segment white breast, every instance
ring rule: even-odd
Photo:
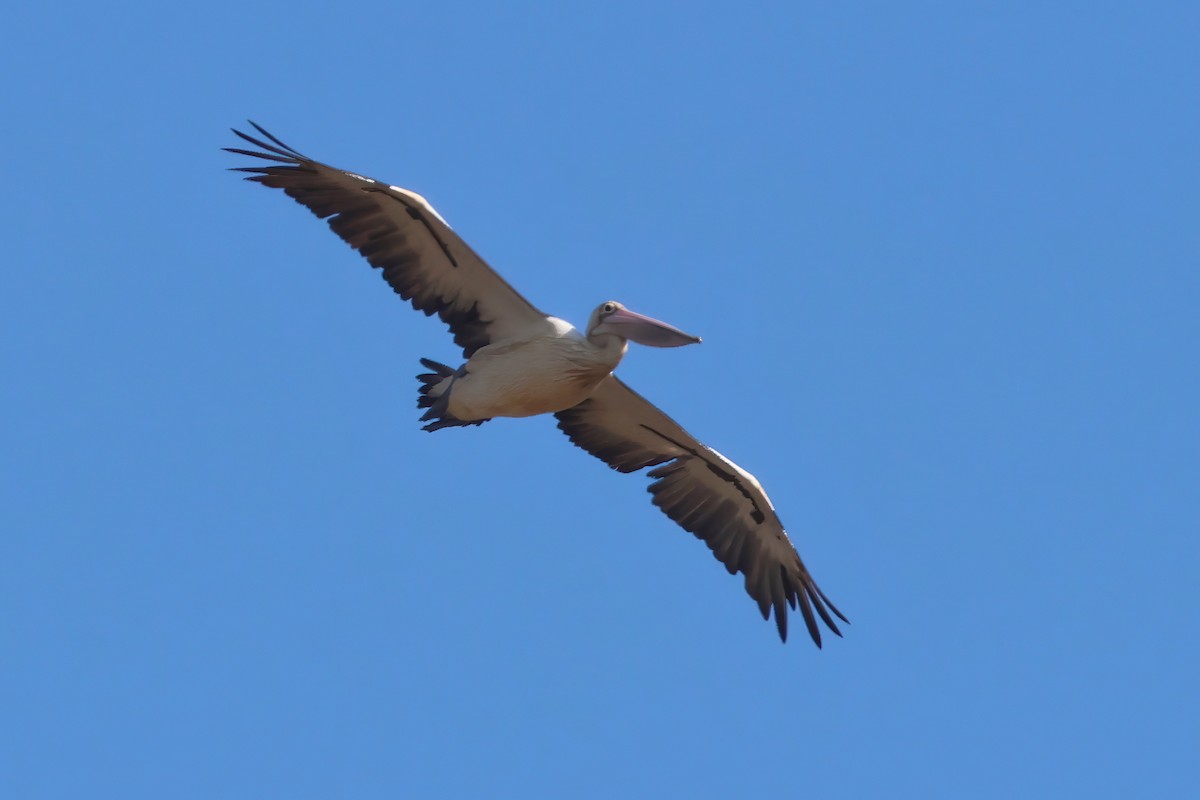
[[[582,402],[619,362],[625,348],[623,344],[598,347],[587,340],[578,330],[561,320],[551,318],[555,332],[523,340],[496,343],[479,349],[466,364],[466,375],[455,382],[450,395],[449,412],[462,419],[479,419],[503,416],[522,417],[564,410]]]

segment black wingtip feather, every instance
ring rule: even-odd
[[[257,129],[273,142],[277,143],[279,146],[265,142],[236,129],[231,129],[234,134],[253,145],[293,161],[298,160],[305,161],[309,160],[297,151],[288,147],[271,135],[255,125]],[[256,153],[254,155],[261,155]]]
[[[801,593],[798,599],[801,613],[810,636],[819,647],[821,643],[821,633],[819,628],[808,597],[806,593]]]
[[[847,624],[851,624],[850,620],[840,612],[837,608],[818,588],[816,591],[830,611],[845,623]]]
[[[287,157],[281,156],[238,148],[226,147],[221,150],[232,153],[288,164],[295,164],[297,160],[293,157]]]
[[[251,120],[246,121],[257,130],[261,134],[280,147],[287,151],[296,155],[300,155],[299,151],[291,147],[267,131],[261,126]]]
[[[842,635],[836,624],[830,616],[825,607],[816,597],[813,597],[813,604],[822,621],[827,625],[829,629],[839,636]]]

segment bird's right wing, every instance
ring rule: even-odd
[[[449,327],[468,359],[476,350],[494,341],[531,335],[550,326],[546,316],[518,293],[480,258],[421,196],[413,192],[317,162],[297,152],[252,122],[267,142],[235,130],[235,134],[261,150],[223,148],[228,151],[274,163],[233,169],[253,174],[246,179],[281,190],[329,223],[331,229],[379,270],[393,289],[427,315],[437,314]]]

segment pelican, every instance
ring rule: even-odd
[[[423,357],[417,404],[426,431],[481,424],[494,418],[554,414],[558,426],[573,443],[623,474],[647,468],[653,505],[706,544],[731,575],[742,572],[746,590],[768,621],[773,610],[778,634],[786,643],[789,609],[799,608],[810,636],[819,648],[822,642],[817,617],[836,635],[842,636],[833,617],[848,622],[815,583],[789,539],[771,501],[755,477],[697,439],[612,374],[632,342],[655,347],[676,347],[700,342],[699,338],[610,300],[595,307],[583,332],[563,320],[543,313],[520,295],[462,240],[424,198],[414,192],[311,160],[252,122],[261,139],[233,129],[234,134],[257,149],[223,148],[229,152],[258,159],[253,166],[232,168],[250,174],[245,179],[282,191],[327,222],[334,232],[378,269],[395,292],[429,317],[436,313],[448,326],[466,361],[456,368]]]

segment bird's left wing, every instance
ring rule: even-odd
[[[757,603],[765,620],[773,609],[779,636],[787,641],[787,607],[800,610],[813,641],[820,647],[822,637],[813,612],[837,635],[841,635],[832,615],[849,622],[818,588],[788,538],[775,511],[758,481],[743,469],[695,439],[670,418],[614,376],[607,377],[586,401],[556,414],[558,425],[576,445],[623,473],[653,466],[647,475],[655,481],[648,487],[655,505],[685,529],[704,541],[731,574],[744,573],[746,590]]]
[[[280,189],[329,223],[331,229],[381,271],[393,290],[429,316],[436,313],[448,326],[468,358],[481,347],[498,340],[525,336],[551,325],[546,316],[511,287],[451,229],[442,217],[418,194],[309,159],[251,122],[267,142],[235,130],[235,134],[261,150],[223,148],[231,152],[256,158],[271,164],[233,169],[252,174],[246,179]]]

